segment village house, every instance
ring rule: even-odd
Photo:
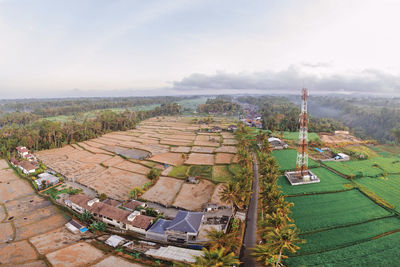
[[[135,200],[132,200],[128,202],[121,205],[123,206],[120,206],[126,210],[133,212],[134,211],[138,208],[140,207],[145,208],[147,207],[147,205],[146,203]]]
[[[16,147],[16,149],[18,153],[21,157],[25,158],[25,156],[29,154],[29,150],[24,146],[20,146]]]
[[[142,215],[137,211],[132,212],[101,202],[100,203],[98,198],[92,199],[82,194],[77,195],[73,195],[67,200],[65,202],[67,206],[81,214],[86,211],[91,213],[94,218],[105,223],[106,225],[143,234],[145,234],[147,229],[151,226],[155,218],[150,216]],[[109,201],[110,203],[115,204],[115,202]]]
[[[17,167],[19,165],[19,161],[17,160],[13,157],[10,159],[10,163],[15,167]]]
[[[102,202],[104,203],[114,207],[119,207],[123,204],[122,203],[116,200],[112,199],[107,199]]]
[[[35,180],[35,182],[40,190],[56,184],[59,183],[59,178],[46,172],[38,175],[39,178]]]
[[[204,213],[200,212],[195,212],[183,211],[179,210],[176,216],[173,220],[167,220],[161,219],[156,222],[146,233],[146,237],[150,239],[167,242],[170,241],[180,243],[185,243],[192,242],[196,241],[199,231],[200,226],[204,215]]]
[[[23,161],[21,162],[20,162],[18,166],[22,171],[24,174],[28,175],[35,172],[36,171],[36,167],[31,163],[27,161]]]
[[[274,149],[275,149],[279,150],[288,148],[288,145],[284,142],[278,138],[273,137],[269,137],[271,138],[268,138],[268,142],[270,143],[273,148]]]

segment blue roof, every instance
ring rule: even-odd
[[[168,227],[166,227],[167,230],[171,230],[188,233],[197,233],[201,223],[203,217],[203,213],[201,212],[178,211],[177,215],[176,216],[170,223]]]
[[[88,229],[88,228],[85,227],[79,230],[83,233],[84,233],[89,230]]]
[[[148,231],[161,234],[164,234],[165,228],[168,227],[169,223],[171,222],[170,220],[160,219],[155,223],[153,225]]]

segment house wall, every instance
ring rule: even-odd
[[[109,218],[103,216],[102,219],[104,223],[109,224],[110,224],[121,229],[124,229],[123,225],[124,224],[120,222],[119,224],[116,220]]]
[[[167,241],[167,236],[165,234],[161,234],[152,232],[147,231],[149,232],[146,232],[146,238],[156,241],[168,242]]]
[[[127,230],[128,230],[138,233],[145,235],[146,235],[146,230],[132,226],[133,225],[125,225],[127,226]]]

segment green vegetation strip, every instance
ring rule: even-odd
[[[289,258],[286,261],[287,266],[351,266],[398,266],[400,263],[400,233],[395,233],[385,236],[366,242],[347,247],[326,252]]]
[[[187,173],[189,166],[185,166],[184,165],[180,166],[177,166],[172,169],[173,170],[169,172],[168,176],[170,176],[182,179],[186,179]]]
[[[296,169],[296,165],[297,151],[292,149],[287,149],[285,150],[277,150],[273,151],[272,155],[276,160],[280,167],[280,170],[283,171],[295,170]],[[311,159],[310,158],[308,162],[310,168],[318,167],[319,165],[320,164]]]
[[[296,195],[316,193],[325,192],[336,192],[340,191],[349,190],[345,186],[349,181],[334,173],[325,168],[320,167],[312,169],[312,172],[319,177],[320,183],[309,184],[296,186],[293,186],[290,184],[285,176],[280,177],[278,181],[278,185],[281,186],[283,193],[287,195]]]
[[[307,242],[301,246],[301,250],[297,253],[299,255],[317,253],[352,245],[370,240],[374,237],[389,232],[399,230],[400,232],[400,219],[397,217],[390,217],[371,221],[364,223],[355,225],[348,227],[337,228],[325,231],[308,234],[304,234],[299,237],[306,239]]]
[[[378,156],[371,159],[365,160],[354,160],[341,162],[329,161],[323,163],[327,166],[347,176],[352,176],[356,178],[367,177],[376,177],[386,174],[384,173],[391,174],[400,173],[400,158],[395,157],[391,157],[387,158]]]
[[[373,178],[367,177],[355,180],[356,184],[366,188],[370,191],[374,193],[379,197],[383,199],[393,205],[396,211],[400,212],[400,175],[390,175],[386,177],[379,177]]]
[[[312,195],[293,197],[288,197],[287,200],[294,203],[295,205],[292,209],[292,214],[296,224],[303,233],[319,230],[317,229],[327,229],[361,222],[390,215],[390,212],[376,204],[357,190],[351,190],[337,193]]]
[[[285,131],[283,135],[283,138],[289,140],[298,140],[299,136],[299,132],[289,132]],[[309,133],[308,134],[308,140],[311,141],[319,141],[320,139],[319,135],[316,133],[311,133],[313,132]]]
[[[212,179],[212,166],[204,165],[194,165],[190,167],[188,174],[191,176],[198,176],[202,178]]]

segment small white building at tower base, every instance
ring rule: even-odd
[[[301,171],[295,171],[285,172],[285,176],[288,180],[291,185],[301,185],[306,184],[319,183],[320,181],[320,179],[310,170],[305,170],[306,174],[302,176],[301,173]]]

